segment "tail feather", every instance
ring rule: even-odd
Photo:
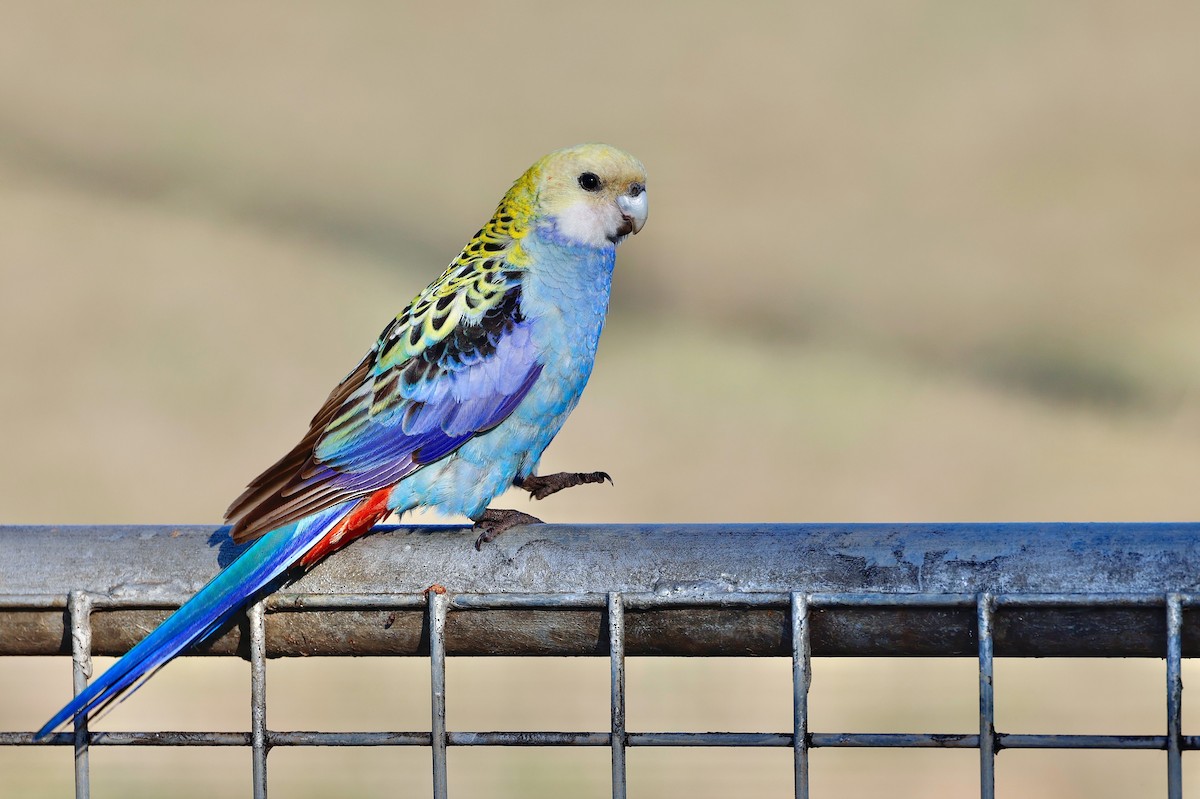
[[[91,716],[111,703],[125,698],[158,668],[190,646],[202,640],[219,628],[254,596],[278,577],[343,520],[358,503],[349,501],[331,507],[266,534],[159,626],[49,720],[34,736],[41,739],[63,724],[82,715]]]

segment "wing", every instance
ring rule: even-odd
[[[478,260],[468,259],[469,244],[463,255],[388,326],[367,356],[334,390],[312,420],[309,431],[288,454],[257,478],[227,511],[234,541],[242,542],[342,502],[390,486],[428,464],[447,456],[473,437],[496,426],[512,412],[537,380],[542,368],[530,337],[530,324],[521,314],[521,271],[507,268],[488,251],[479,252]]]

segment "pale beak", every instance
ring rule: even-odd
[[[622,214],[624,224],[622,226],[622,235],[629,233],[637,234],[643,227],[648,215],[648,195],[644,188],[640,188],[636,195],[625,194],[618,197],[616,203]],[[624,230],[627,226],[629,230]]]

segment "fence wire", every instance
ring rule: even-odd
[[[946,748],[979,750],[980,797],[995,796],[995,758],[1009,749],[1164,750],[1167,755],[1167,799],[1183,799],[1182,754],[1200,748],[1200,736],[1182,735],[1181,660],[1184,655],[1184,611],[1197,606],[1197,595],[1179,590],[1156,593],[975,591],[963,593],[848,591],[735,591],[693,586],[687,592],[653,591],[565,592],[449,592],[439,587],[420,593],[331,593],[290,591],[272,595],[247,611],[251,693],[249,732],[91,732],[83,720],[72,729],[34,742],[32,732],[0,732],[0,746],[71,746],[75,752],[75,794],[81,799],[90,797],[88,751],[94,746],[183,746],[248,747],[253,751],[251,781],[255,798],[267,796],[269,751],[278,747],[331,746],[406,746],[429,747],[434,799],[449,798],[448,751],[456,747],[530,747],[586,746],[610,748],[612,796],[621,799],[627,795],[626,755],[628,747],[788,747],[793,753],[796,798],[810,797],[810,752],[820,748]],[[767,610],[777,612],[792,661],[793,728],[785,731],[734,732],[629,731],[626,726],[625,660],[629,649],[629,613],[649,614],[681,610],[743,614]],[[994,675],[998,614],[1011,615],[1011,640],[1021,645],[1017,629],[1025,619],[1044,634],[1045,619],[1070,618],[1075,625],[1083,612],[1121,621],[1131,612],[1157,616],[1157,631],[1148,631],[1165,659],[1165,735],[1013,734],[995,730]],[[418,612],[422,617],[431,671],[429,730],[374,732],[287,731],[270,729],[267,713],[267,618],[279,614],[351,613],[370,610]],[[446,728],[448,623],[457,614],[513,610],[564,613],[587,611],[600,614],[604,633],[600,645],[610,657],[610,728],[605,731],[459,731]],[[969,613],[978,666],[979,729],[977,733],[887,733],[814,731],[809,728],[808,699],[811,691],[814,638],[828,649],[840,615],[884,610],[894,618],[931,612]],[[11,619],[13,614],[62,611],[70,643],[74,692],[82,691],[91,675],[94,621],[98,615],[136,609],[176,607],[185,597],[158,599],[74,589],[65,594],[0,593],[0,618]],[[1186,545],[1200,554],[1200,534]],[[820,637],[814,635],[814,620],[826,625]]]
[[[255,797],[267,796],[267,754],[272,748],[302,746],[429,746],[435,799],[449,798],[447,756],[449,746],[596,746],[612,748],[612,795],[617,799],[627,796],[626,747],[792,747],[794,757],[796,798],[809,798],[809,750],[816,748],[966,748],[980,751],[980,796],[994,797],[995,757],[1005,749],[1150,749],[1167,751],[1168,799],[1182,799],[1182,751],[1200,749],[1200,736],[1183,736],[1181,718],[1182,611],[1198,603],[1192,595],[1032,595],[983,593],[976,595],[769,594],[739,593],[688,597],[685,606],[733,608],[774,607],[788,609],[793,653],[794,728],[790,731],[738,732],[628,732],[625,727],[625,609],[680,607],[680,599],[649,594],[566,595],[544,594],[491,595],[451,595],[432,590],[423,596],[328,597],[314,594],[287,594],[255,604],[249,610],[251,693],[250,732],[90,732],[83,720],[70,732],[57,733],[35,743],[32,732],[0,732],[0,746],[74,746],[77,798],[90,796],[87,750],[93,746],[249,746],[253,751],[252,783]],[[1108,608],[1153,607],[1162,609],[1166,644],[1166,735],[1005,734],[995,731],[993,675],[994,653],[993,619],[998,608]],[[810,611],[818,609],[875,608],[975,608],[977,624],[980,717],[978,734],[815,732],[808,729],[807,701],[811,685]],[[446,620],[452,611],[519,608],[555,610],[586,607],[606,610],[611,664],[610,731],[476,732],[446,730]],[[392,732],[277,731],[267,727],[265,619],[268,613],[415,607],[423,604],[429,628],[431,730]],[[84,689],[91,671],[91,619],[93,610],[140,606],[136,598],[120,600],[74,591],[60,601],[69,616],[75,693]],[[24,597],[0,595],[0,610],[40,610],[57,604],[43,599],[30,606]]]

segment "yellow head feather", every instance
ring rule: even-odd
[[[380,362],[383,367],[401,363],[445,335],[463,316],[476,320],[499,302],[513,278],[508,270],[521,270],[530,262],[521,242],[540,224],[552,225],[555,235],[579,245],[608,246],[640,228],[645,219],[645,170],[641,163],[628,153],[609,145],[592,143],[565,148],[548,154],[528,169],[507,191],[489,222],[472,238],[439,279],[418,295],[395,321],[384,338]],[[632,221],[623,209],[636,202],[636,221]]]

